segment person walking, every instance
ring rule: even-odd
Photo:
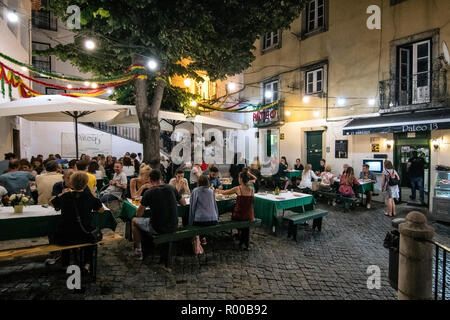
[[[417,151],[412,151],[412,157],[408,160],[407,169],[408,174],[411,185],[411,195],[410,199],[415,202],[416,198],[416,190],[419,189],[419,193],[421,205],[423,206],[425,205],[424,198],[424,170],[427,166],[426,162],[422,157],[418,157]]]
[[[384,166],[385,166],[385,170],[383,174],[382,186],[382,190],[385,194],[386,203],[387,209],[385,215],[391,217],[396,216],[396,210],[395,199],[399,199],[400,196],[399,193],[400,178],[397,172],[395,171],[391,161],[386,160]]]

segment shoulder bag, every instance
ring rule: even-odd
[[[92,232],[91,230],[90,232],[85,229],[82,223],[79,213],[76,203],[75,198],[73,198],[74,207],[77,217],[77,221],[79,224],[82,231],[83,232],[87,235],[88,241],[93,244],[94,244],[102,240],[103,236],[103,235],[100,229],[99,228],[95,228]]]

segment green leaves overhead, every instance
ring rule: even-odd
[[[220,79],[237,74],[249,67],[254,59],[254,43],[259,36],[267,32],[288,28],[292,21],[298,17],[306,0],[210,0],[206,1],[190,0],[81,0],[59,0],[51,2],[50,9],[64,20],[68,18],[66,10],[69,5],[77,4],[80,8],[82,17],[82,30],[75,30],[75,43],[64,46],[60,45],[48,51],[64,60],[68,60],[83,71],[89,71],[97,75],[106,76],[123,72],[131,65],[133,55],[137,54],[142,56],[155,58],[163,65],[168,76],[183,75],[196,78],[195,70],[204,70],[212,80]],[[87,37],[94,38],[97,43],[96,51],[86,52],[82,43]],[[178,63],[183,58],[188,58],[194,62],[184,67]]]

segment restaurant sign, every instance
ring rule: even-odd
[[[353,128],[344,129],[344,135],[361,135],[381,133],[405,133],[422,132],[426,132],[438,130],[450,129],[450,121],[448,122],[439,122],[416,124],[408,124],[391,126],[387,125],[382,127],[375,127],[359,128],[351,129]]]
[[[104,154],[112,154],[112,136],[108,134],[87,134],[81,133],[78,134],[79,152],[81,154],[93,155]],[[72,158],[76,157],[75,137],[74,133],[67,133],[63,132],[61,135],[61,153],[63,157]]]
[[[264,110],[258,111],[253,113],[253,122],[255,127],[264,127],[273,125],[277,124],[280,120],[279,103],[276,103],[270,108]]]

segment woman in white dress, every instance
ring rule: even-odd
[[[387,212],[384,214],[391,217],[396,216],[396,210],[395,199],[400,199],[399,186],[400,182],[400,178],[397,172],[395,171],[391,161],[386,160],[384,166],[385,166],[385,170],[383,174],[382,186],[382,190],[385,194],[386,205],[387,207]]]
[[[312,166],[311,164],[307,164],[302,174],[302,178],[301,182],[299,186],[300,189],[312,189],[312,179],[317,180],[319,179],[316,174],[312,171]]]

